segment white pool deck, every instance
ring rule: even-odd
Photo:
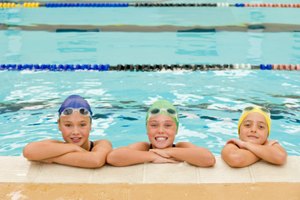
[[[262,183],[266,184],[271,183],[287,183],[291,185],[291,194],[285,200],[293,199],[300,200],[300,156],[289,156],[285,165],[281,166],[275,166],[262,161],[245,168],[230,168],[220,157],[216,157],[216,165],[211,168],[202,168],[192,166],[186,163],[172,164],[143,164],[127,167],[115,167],[107,165],[98,169],[85,169],[53,164],[46,164],[35,162],[31,162],[22,157],[4,156],[0,158],[0,199],[1,197],[1,189],[3,199],[36,199],[34,198],[13,198],[4,194],[4,188],[12,185],[37,184],[35,185],[46,184],[61,184],[66,185],[75,184],[87,184],[105,186],[110,185],[110,193],[112,188],[120,189],[120,184],[126,184],[133,187],[135,185],[149,185],[162,184],[166,186],[176,184],[188,186],[192,187],[210,184],[220,184],[225,187],[231,184],[240,185],[247,184],[253,185]],[[277,190],[276,187],[269,193],[272,193]],[[110,197],[105,199],[119,199]],[[207,198],[210,199],[223,199],[221,198]],[[139,199],[137,198],[124,198],[127,199]],[[193,191],[200,191],[198,188]],[[240,198],[244,200],[249,198]],[[280,193],[278,195],[286,195]]]
[[[53,164],[46,164],[35,162],[31,162],[22,157],[4,156],[0,158],[0,182],[5,183],[90,183],[94,184],[119,183],[189,183],[197,184],[204,183],[245,183],[268,182],[293,182],[300,183],[300,157],[294,156],[289,156],[286,164],[282,166],[276,166],[263,162],[259,162],[248,167],[238,169],[229,167],[220,157],[217,157],[215,166],[211,168],[205,168],[195,167],[185,163],[173,164],[143,164],[127,167],[115,167],[107,165],[98,169],[85,169]]]

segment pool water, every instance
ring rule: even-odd
[[[0,155],[21,155],[22,149],[28,142],[45,139],[62,139],[57,127],[57,110],[64,99],[71,94],[80,94],[89,101],[94,111],[91,140],[106,139],[112,141],[114,147],[124,146],[134,142],[147,140],[145,128],[145,115],[147,107],[157,99],[164,98],[174,103],[179,109],[180,126],[176,141],[189,141],[209,149],[218,156],[224,144],[229,138],[236,137],[237,122],[243,108],[248,105],[256,104],[266,106],[271,110],[273,123],[270,138],[279,140],[286,149],[289,155],[300,155],[300,103],[300,89],[299,72],[287,71],[235,71],[157,72],[23,72],[0,71],[1,86],[0,101]],[[0,64],[75,64],[79,63],[116,65],[121,64],[225,64],[245,63],[255,64],[300,64],[300,54],[299,9],[281,8],[274,9],[270,8],[64,8],[56,9],[40,8],[36,9],[0,9]],[[255,24],[263,24],[264,29],[250,29],[246,27]],[[205,27],[209,30],[201,31],[198,27]],[[290,1],[282,0],[281,3],[294,3]],[[192,31],[180,31],[182,27]],[[74,27],[80,28],[81,31],[75,31]],[[118,27],[114,32],[111,27]]]
[[[1,86],[0,107],[0,124],[1,128],[0,155],[20,155],[23,147],[28,142],[50,138],[62,139],[57,127],[57,111],[62,101],[70,94],[82,94],[90,103],[94,112],[93,119],[93,130],[91,134],[91,140],[107,139],[112,141],[113,145],[117,147],[140,141],[147,141],[145,126],[145,120],[146,110],[151,103],[157,99],[164,98],[174,103],[179,109],[180,126],[176,141],[189,141],[208,148],[218,156],[223,146],[228,139],[237,137],[237,122],[242,110],[245,106],[255,104],[267,106],[271,110],[273,123],[270,138],[278,140],[287,150],[290,155],[300,155],[299,147],[300,143],[299,127],[300,105],[299,107],[300,88],[299,73],[284,71],[238,71],[174,72],[139,72],[135,73],[129,72],[63,72],[1,72],[0,77],[4,84]]]

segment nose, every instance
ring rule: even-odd
[[[158,132],[161,134],[164,133],[164,127],[163,126],[159,126]]]
[[[75,125],[72,131],[72,134],[76,134],[75,135],[80,133],[79,128],[76,126]]]
[[[254,125],[252,126],[251,127],[251,132],[256,133],[257,129],[258,128]]]

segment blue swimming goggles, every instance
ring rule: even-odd
[[[88,109],[84,108],[66,108],[61,112],[61,116],[66,116],[70,115],[74,112],[79,112],[81,115],[86,116],[91,116],[91,114]]]

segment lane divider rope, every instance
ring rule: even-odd
[[[0,8],[38,8],[42,7],[51,8],[60,8],[65,7],[69,8],[76,7],[113,7],[117,8],[124,7],[240,7],[238,8],[247,7],[251,7],[274,8],[300,8],[300,3],[291,3],[293,4],[285,3],[221,3],[223,2],[217,3],[157,3],[153,2],[143,3],[136,3],[138,2],[132,3],[120,2],[116,3],[110,2],[20,2],[4,1],[0,1]]]
[[[0,71],[54,71],[146,71],[153,71],[176,70],[203,71],[212,70],[236,70],[240,69],[249,70],[295,70],[300,71],[300,64],[262,64],[258,65],[244,64],[151,64],[120,64],[116,65],[102,64],[0,64]]]

